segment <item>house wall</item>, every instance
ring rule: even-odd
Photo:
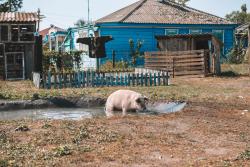
[[[99,30],[100,36],[111,35],[114,40],[109,42],[106,44],[107,58],[101,59],[102,63],[108,60],[112,60],[112,50],[115,50],[116,54],[116,61],[130,61],[130,52],[129,39],[133,39],[136,43],[137,40],[143,40],[144,43],[142,47],[141,51],[157,51],[157,42],[155,38],[156,35],[166,35],[166,29],[177,29],[179,34],[189,34],[191,29],[196,29],[201,30],[202,33],[211,33],[216,30],[223,30],[224,34],[223,37],[224,49],[223,51],[225,56],[233,46],[234,38],[234,30],[238,25],[181,25],[175,24],[177,25],[171,24],[140,24],[118,23],[105,23],[101,24],[97,24]],[[143,59],[138,61],[138,65],[144,65]]]

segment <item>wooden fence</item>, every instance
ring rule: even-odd
[[[160,70],[169,71],[172,76],[196,75],[202,76],[206,76],[209,72],[210,71],[209,66],[209,51],[205,50],[195,50],[191,51],[187,51],[169,52],[162,51],[156,52],[146,52],[145,55],[145,68],[157,70]]]
[[[68,73],[55,73],[47,72],[49,73],[43,75],[42,77],[42,81],[41,86],[44,88],[48,89],[55,88],[53,89],[70,88],[74,88],[72,87],[79,88],[88,87],[121,86],[165,86],[169,85],[169,75],[167,72],[149,73],[97,73],[93,71],[80,71],[82,72]]]

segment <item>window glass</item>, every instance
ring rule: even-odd
[[[222,41],[220,42],[224,42],[224,31],[222,30],[213,30],[213,35],[215,36],[220,40]]]
[[[12,25],[11,28],[11,40],[14,41],[18,41],[19,32],[18,29],[18,25]]]
[[[28,34],[20,34],[20,41],[34,41],[34,34],[32,33]]]
[[[0,40],[3,41],[8,41],[8,26],[3,26],[5,25],[1,26],[0,30],[1,28],[1,39]]]
[[[14,59],[14,54],[9,54],[7,57],[7,63],[8,65],[12,65],[15,64]]]
[[[200,29],[190,29],[190,34],[201,34],[202,32],[202,30]]]
[[[178,34],[178,29],[166,29],[165,31],[165,35],[174,35]]]
[[[34,25],[20,25],[19,27],[20,33],[34,33],[35,31],[35,29]]]

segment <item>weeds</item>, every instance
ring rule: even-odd
[[[74,138],[73,139],[73,143],[79,144],[83,139],[88,138],[90,137],[89,132],[87,128],[88,127],[80,127],[80,130],[78,135]]]
[[[6,160],[0,160],[0,167],[8,167],[8,161]]]
[[[42,127],[42,129],[47,129],[52,127],[53,126],[47,123],[45,123]]]
[[[0,142],[2,143],[6,143],[7,141],[7,136],[5,131],[0,131]]]
[[[67,146],[61,146],[55,149],[55,156],[63,156],[70,155],[72,153],[69,147]]]
[[[239,155],[238,158],[238,159],[249,160],[250,160],[250,150],[246,149],[248,150],[246,150]]]

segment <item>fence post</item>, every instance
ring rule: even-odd
[[[173,58],[173,70],[172,68],[173,72],[173,79],[175,76],[175,58]]]
[[[51,89],[51,72],[49,70],[48,75],[48,89]]]
[[[150,86],[152,86],[153,82],[152,84],[153,80],[152,82],[152,75],[150,71],[149,82],[150,82]]]
[[[85,87],[85,79],[86,75],[85,71],[82,71],[82,87]]]
[[[139,73],[137,73],[136,76],[136,85],[139,86]]]
[[[163,86],[166,86],[166,81],[165,72],[162,72],[163,84]]]
[[[116,75],[116,86],[119,86],[119,82],[118,73]]]
[[[161,75],[159,71],[158,74],[158,86],[161,86]]]
[[[65,89],[67,86],[67,73],[64,73],[63,76],[63,83]]]
[[[148,86],[147,79],[148,81],[147,74],[147,73],[145,73],[145,86]]]
[[[42,79],[43,83],[43,88],[47,88],[47,85],[46,74],[41,75],[44,77]]]
[[[121,73],[120,75],[120,85],[123,86],[124,86],[123,77]]]
[[[59,76],[59,89],[62,89],[62,74],[59,73],[58,78]]]
[[[79,70],[77,73],[77,83],[79,89],[81,86],[81,76]]]
[[[110,77],[111,79],[111,86],[114,86],[114,77],[112,73]]]
[[[143,73],[141,73],[140,78],[141,82],[141,86],[143,86],[144,85],[143,80],[144,82],[144,77]]]
[[[128,86],[132,85],[130,84],[131,82],[130,81],[131,77],[130,76],[130,72],[128,75]]]
[[[154,86],[156,86],[156,73],[154,73]]]
[[[115,59],[116,53],[115,55],[115,50],[112,50],[112,65],[114,70],[115,66]]]
[[[91,86],[94,87],[95,85],[95,74],[93,70],[91,73]]]
[[[128,86],[128,77],[129,76],[125,75],[125,86]]]
[[[167,71],[166,74],[167,86],[171,85],[169,83],[169,73]]]

